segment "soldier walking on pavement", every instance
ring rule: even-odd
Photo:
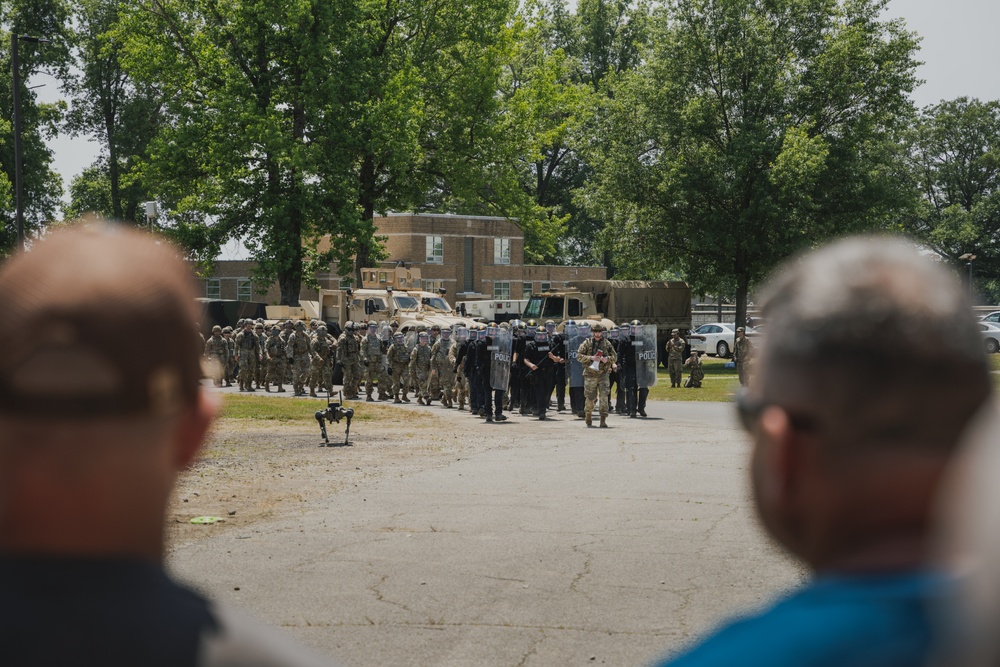
[[[286,344],[281,338],[278,326],[272,326],[265,348],[268,366],[264,386],[265,391],[269,393],[271,384],[277,384],[276,392],[281,393],[285,391],[282,385],[285,373],[287,356],[286,351]]]
[[[736,331],[736,338],[733,350],[733,356],[737,369],[739,380],[741,386],[747,386],[749,382],[749,373],[750,361],[753,355],[753,347],[750,339],[745,336],[745,327],[739,327]]]
[[[563,359],[553,354],[548,338],[549,334],[545,327],[539,327],[535,334],[534,340],[526,344],[524,362],[529,371],[530,380],[534,389],[535,407],[539,420],[545,420],[550,396],[552,392],[556,364],[561,363]]]
[[[592,337],[584,341],[578,349],[577,358],[583,365],[585,403],[584,414],[587,427],[592,426],[592,414],[595,404],[599,398],[600,427],[607,428],[606,420],[609,410],[609,373],[617,368],[617,355],[612,345],[603,337],[604,329],[602,324],[596,322],[591,329]]]
[[[223,378],[229,365],[229,361],[230,351],[228,342],[222,335],[222,327],[218,325],[214,325],[212,331],[212,335],[206,342],[204,348],[204,355],[211,363],[211,373],[214,385],[221,388]]]
[[[325,325],[318,325],[310,345],[312,364],[312,371],[310,379],[310,397],[317,397],[316,388],[319,387],[320,391],[326,390],[328,395],[332,394],[332,369],[335,351],[330,342]]]
[[[311,369],[310,362],[311,343],[304,322],[298,320],[294,326],[294,331],[289,335],[286,347],[286,356],[291,362],[293,391],[295,396],[305,396],[305,385],[309,378]]]
[[[252,329],[253,321],[248,319],[244,323],[244,330],[237,334],[236,339],[237,356],[239,364],[239,379],[240,391],[254,392],[253,384],[258,367],[261,362],[263,353],[259,339]]]
[[[666,346],[668,361],[667,367],[671,380],[671,388],[679,388],[682,384],[683,360],[683,355],[686,343],[684,339],[680,337],[678,329],[673,329],[671,333],[672,337],[667,341]]]
[[[407,394],[409,389],[408,380],[408,366],[410,362],[410,352],[405,343],[405,335],[401,332],[393,334],[393,342],[387,353],[387,360],[391,370],[392,392],[394,403],[410,402]],[[402,396],[399,395],[402,390]]]
[[[428,385],[430,373],[431,355],[431,350],[428,345],[429,335],[425,330],[418,334],[418,344],[411,354],[410,368],[416,382],[415,391],[419,404],[430,405],[430,398],[428,390]]]
[[[360,349],[361,361],[363,365],[366,382],[366,401],[374,402],[374,382],[378,383],[379,400],[388,400],[389,382],[385,369],[385,361],[382,350],[382,341],[378,335],[378,324],[373,321],[367,324],[367,333],[362,339]]]
[[[356,326],[352,320],[345,323],[345,329],[338,341],[336,349],[336,361],[341,364],[343,376],[344,399],[358,399],[360,376],[358,372],[360,365],[360,344],[355,334]]]
[[[439,340],[432,345],[432,383],[436,381],[440,391],[442,404],[446,407],[453,407],[455,378],[450,353],[453,343],[451,339],[451,329],[447,328],[441,330]]]

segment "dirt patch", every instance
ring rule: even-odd
[[[320,433],[315,421],[281,421],[249,419],[220,419],[198,461],[179,480],[168,510],[168,545],[174,547],[227,531],[244,529],[262,520],[304,512],[320,501],[357,484],[390,475],[399,475],[455,460],[471,447],[469,435],[479,423],[469,415],[467,431],[452,419],[444,419],[427,412],[373,405],[358,408],[368,419],[354,421],[349,446],[320,447]],[[224,521],[214,525],[192,525],[190,519],[201,516],[221,517]],[[344,423],[327,426],[332,443],[343,439]]]

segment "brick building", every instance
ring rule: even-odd
[[[605,267],[580,267],[549,265],[528,265],[524,263],[524,236],[517,224],[505,218],[443,214],[390,214],[375,218],[377,234],[386,237],[385,243],[389,259],[381,265],[388,268],[401,263],[407,267],[419,269],[424,289],[432,292],[444,287],[448,300],[454,304],[460,294],[476,293],[498,300],[526,298],[532,293],[565,286],[568,281],[602,279],[606,277]],[[281,300],[276,284],[261,297],[250,279],[254,263],[246,261],[223,261],[216,263],[211,277],[205,279],[205,296],[212,298],[254,300],[275,304]],[[334,272],[316,274],[322,288],[336,289],[340,287],[340,279]],[[314,290],[303,289],[301,299],[316,299]]]

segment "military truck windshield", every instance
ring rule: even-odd
[[[430,297],[425,305],[437,311],[451,313],[451,307],[445,299],[440,297]]]
[[[557,318],[561,319],[563,315],[563,309],[564,297],[546,297],[544,308],[541,318]]]
[[[393,296],[397,308],[403,311],[417,311],[419,307],[419,302],[416,298],[408,296]]]
[[[365,307],[365,302],[370,299],[374,302],[376,310],[380,312],[386,310],[386,302],[384,298],[380,297],[364,297],[360,298],[353,298],[352,305],[356,308],[363,311]]]
[[[523,313],[523,319],[527,320],[532,319],[537,319],[541,317],[543,299],[540,297],[531,297],[528,302]]]

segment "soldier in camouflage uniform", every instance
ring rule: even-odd
[[[405,336],[401,332],[393,334],[393,342],[390,346],[386,356],[391,371],[392,385],[392,392],[394,399],[394,403],[410,402],[407,394],[409,390],[408,377],[408,368],[410,360],[410,352],[405,343]],[[399,395],[402,389],[402,396]]]
[[[265,345],[265,350],[267,357],[267,369],[264,386],[265,391],[269,393],[271,384],[275,384],[277,388],[275,392],[284,393],[283,383],[287,364],[286,343],[280,336],[279,326],[272,326],[270,334]]]
[[[231,326],[227,326],[222,329],[223,338],[227,341],[229,352],[225,375],[225,387],[231,387],[236,378],[236,370],[237,366],[236,359],[236,355],[235,340],[232,334],[233,330]]]
[[[680,337],[678,328],[671,331],[672,338],[666,342],[667,360],[667,367],[671,380],[671,387],[681,387],[682,383],[683,359],[683,355],[685,347],[685,340]]]
[[[286,356],[290,361],[292,369],[292,376],[293,392],[295,396],[305,396],[305,386],[310,374],[310,360],[311,342],[303,321],[297,321],[294,326],[294,331],[289,335],[286,347]]]
[[[434,391],[434,383],[436,382],[440,392],[442,404],[449,408],[454,406],[455,374],[453,368],[453,360],[450,354],[453,344],[451,340],[451,330],[446,328],[440,331],[440,339],[431,346],[431,383],[430,392]]]
[[[468,382],[464,372],[463,364],[459,363],[460,356],[468,344],[467,338],[468,334],[465,331],[465,339],[459,339],[449,348],[449,361],[452,365],[455,380],[454,387],[455,397],[458,402],[458,409],[463,410],[468,397]]]
[[[325,325],[318,325],[312,338],[310,347],[311,355],[310,396],[317,397],[316,388],[332,393],[332,375],[334,356],[335,351],[330,342]]]
[[[240,391],[254,392],[253,384],[259,366],[262,360],[263,352],[259,339],[252,328],[253,322],[245,319],[243,331],[236,335],[236,348],[239,365],[239,383]]]
[[[216,387],[221,387],[223,383],[223,379],[230,362],[230,350],[228,341],[222,336],[222,327],[216,324],[212,330],[212,335],[206,342],[204,348],[204,355],[210,363],[211,369],[211,376]]]
[[[592,426],[592,414],[595,404],[599,398],[600,427],[607,427],[606,420],[609,410],[609,376],[611,371],[617,369],[617,355],[611,343],[603,337],[604,327],[599,322],[591,327],[592,337],[585,340],[578,349],[577,358],[583,366],[585,403],[584,413],[587,426]],[[594,361],[598,361],[598,370],[591,367]]]
[[[737,368],[739,380],[741,386],[747,386],[749,382],[749,376],[750,362],[753,355],[753,347],[749,338],[746,337],[744,327],[738,327],[736,333],[736,338],[733,351],[733,358]]]
[[[288,339],[293,331],[293,324],[291,320],[287,320],[279,324],[280,330],[279,337],[287,349]],[[292,384],[292,373],[291,364],[287,362],[287,355],[286,360],[283,381],[285,383]]]
[[[378,335],[378,324],[370,321],[367,326],[367,334],[362,337],[360,348],[360,352],[366,383],[366,401],[374,401],[374,382],[378,383],[379,400],[387,400],[390,381],[385,369],[385,358],[382,351],[382,341]]]
[[[685,388],[700,388],[705,375],[701,359],[698,351],[692,351],[691,355],[686,361],[684,365],[689,369],[690,374],[688,379],[685,384]]]
[[[336,361],[340,363],[343,374],[343,389],[345,399],[357,399],[359,394],[360,374],[360,344],[355,332],[356,327],[353,321],[348,321],[345,326],[345,331],[341,334],[336,347]]]
[[[420,404],[430,405],[430,396],[428,390],[428,384],[431,368],[431,350],[428,345],[429,337],[426,331],[418,333],[418,345],[411,353],[410,369],[411,375],[414,379],[414,390]]]
[[[439,400],[441,397],[441,390],[439,378],[433,371],[433,366],[428,383],[428,390],[433,400]],[[435,324],[430,327],[429,332],[428,346],[433,351],[434,347],[440,339],[441,331],[440,326]]]
[[[255,376],[256,388],[261,389],[265,383],[267,371],[267,361],[266,356],[263,352],[266,348],[268,337],[265,331],[263,320],[259,319],[255,322],[254,331],[259,340],[262,352],[262,359],[259,365]]]

